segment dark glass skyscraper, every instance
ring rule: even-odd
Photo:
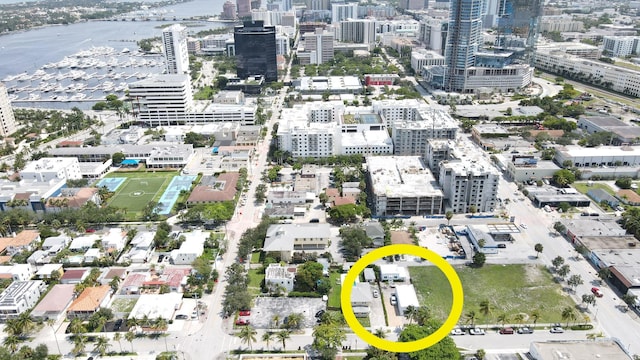
[[[523,40],[525,49],[524,58],[532,62],[532,55],[535,50],[535,46],[538,32],[538,25],[542,10],[542,0],[500,0],[498,3],[498,16],[497,27],[499,37],[497,46],[505,48],[511,47],[500,37],[514,35]]]
[[[243,78],[254,75],[263,75],[267,82],[277,81],[278,77],[277,71],[275,26],[264,26],[264,21],[246,21],[241,25],[235,26],[234,33],[235,51],[237,62],[237,71],[238,77]]]

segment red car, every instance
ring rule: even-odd
[[[603,297],[604,294],[602,292],[599,288],[595,287],[594,286],[591,290],[592,293],[597,297]]]
[[[247,319],[238,319],[237,321],[236,319],[235,325],[242,326],[249,325],[250,323],[251,322]]]
[[[250,316],[250,310],[242,310],[240,311],[239,312],[239,316]]]

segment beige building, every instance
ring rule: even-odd
[[[330,227],[328,223],[316,224],[282,224],[272,225],[268,228],[263,249],[264,252],[273,253],[283,261],[290,261],[294,252],[311,251],[324,252],[329,243],[330,237]]]
[[[4,84],[0,83],[0,136],[4,137],[8,136],[12,134],[16,131],[16,126],[15,119],[11,103],[8,96],[7,90]]]

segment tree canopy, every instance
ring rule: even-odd
[[[439,342],[428,348],[407,354],[411,360],[457,360],[461,357],[455,343],[451,337],[447,336]],[[423,325],[410,324],[405,327],[399,337],[399,342],[409,342],[422,339],[436,331],[442,324],[435,320],[432,319],[425,321]]]

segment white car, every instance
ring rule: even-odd
[[[390,297],[390,304],[392,305],[396,305],[397,303],[397,298],[395,294],[392,294]]]
[[[451,335],[465,335],[465,333],[462,329],[456,328],[451,331]]]
[[[483,329],[477,328],[473,328],[469,329],[469,334],[472,335],[485,335],[485,331]]]
[[[550,329],[550,332],[553,333],[564,333],[564,329],[561,327],[554,327]]]
[[[374,298],[378,298],[379,294],[378,290],[376,289],[374,289],[372,293],[372,294]]]

